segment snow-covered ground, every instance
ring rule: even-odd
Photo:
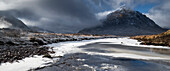
[[[127,53],[105,53],[93,52],[82,50],[85,48],[79,48],[77,47],[81,46],[94,43],[99,42],[110,42],[108,43],[100,43],[103,44],[118,44],[131,46],[135,46],[151,48],[158,48],[169,49],[168,47],[158,46],[151,46],[145,45],[141,45],[139,44],[141,43],[136,40],[130,39],[127,37],[125,38],[111,38],[101,39],[89,40],[77,41],[73,41],[57,43],[47,45],[45,46],[55,47],[53,48],[56,53],[55,54],[51,54],[53,57],[62,56],[66,54],[73,53],[78,53],[78,52],[82,53],[86,53],[92,55],[101,55],[117,57],[121,57],[137,59],[159,59],[157,60],[164,59],[169,60],[169,58],[164,58],[151,56],[147,56],[135,54]],[[57,61],[59,58],[52,59],[44,58],[41,56],[33,56],[35,57],[26,58],[22,60],[19,60],[19,62],[9,63],[2,63],[0,66],[0,71],[24,71],[39,67],[47,66],[48,64],[46,63]]]
[[[130,39],[129,37],[125,37],[123,38],[118,38],[114,39],[116,38],[110,39],[106,39],[111,43],[100,43],[103,44],[118,44],[130,46],[135,46],[142,47],[155,48],[159,48],[170,49],[170,47],[165,46],[161,46],[147,45],[140,45],[141,42],[138,42],[138,41],[134,39]]]
[[[26,58],[22,60],[17,61],[19,62],[9,63],[2,63],[0,66],[0,71],[27,71],[27,70],[39,67],[43,67],[48,65],[46,63],[52,62],[52,60],[47,58],[42,58],[42,56],[33,56],[35,57]]]

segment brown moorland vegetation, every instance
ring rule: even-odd
[[[169,31],[156,35],[150,35],[136,36],[130,38],[135,39],[143,42],[140,44],[148,45],[156,45],[165,46],[169,46],[170,48],[170,30],[167,30]]]

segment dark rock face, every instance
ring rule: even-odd
[[[155,23],[154,21],[148,18],[148,17],[137,11],[134,11],[126,8],[122,8],[122,9],[116,11],[108,15],[106,19],[103,22],[103,24],[95,27],[84,29],[79,32],[79,33],[88,34],[103,34],[116,35],[127,36],[142,35],[146,35],[162,33],[163,32],[167,30],[163,29],[156,24]]]

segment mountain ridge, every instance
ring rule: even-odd
[[[20,20],[12,16],[10,16],[0,15],[0,26],[1,24],[0,28],[5,28],[16,29],[29,30],[31,29]]]
[[[42,33],[46,32],[47,34],[47,32],[52,33],[54,32],[44,29],[34,26],[28,26],[20,20],[15,17],[8,14],[3,13],[5,12],[0,12],[0,29],[4,29],[8,30],[6,29],[11,30],[18,30],[19,31],[20,30],[32,32],[44,32]]]

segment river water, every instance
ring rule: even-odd
[[[99,40],[94,40],[83,42],[80,41],[80,43],[85,45],[75,46],[78,45],[78,42],[70,43],[67,46],[69,50],[70,48],[68,47],[73,47],[69,52],[68,50],[66,55],[65,53],[62,57],[61,55],[59,60],[58,60],[50,66],[45,67],[36,69],[36,71],[170,71],[170,60],[169,51],[170,49],[168,48],[153,46],[139,46],[139,42],[135,41],[137,40],[133,40],[126,38],[117,39],[119,38],[114,38],[112,39],[106,39],[98,41]],[[57,45],[53,44],[52,46],[57,46],[57,48],[61,48]],[[126,44],[130,44],[128,43],[134,44],[133,46],[131,45],[123,45]],[[63,50],[67,50],[67,47],[66,49]]]

